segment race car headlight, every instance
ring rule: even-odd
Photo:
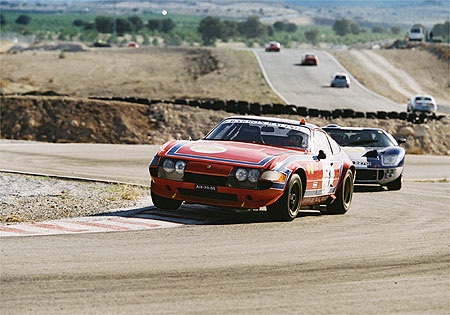
[[[260,179],[265,181],[278,182],[285,182],[286,178],[286,174],[280,172],[274,171],[266,171],[261,175]]]
[[[388,166],[392,166],[397,165],[400,161],[400,155],[396,154],[385,154],[383,155],[382,156],[382,164]]]
[[[164,160],[163,164],[163,168],[165,172],[170,173],[174,171],[175,169],[175,162],[174,164],[173,160],[167,159],[165,160]]]
[[[236,178],[238,181],[242,182],[246,180],[248,176],[248,173],[246,169],[240,168],[238,169],[237,169],[235,174]]]
[[[253,183],[256,183],[258,181],[260,174],[260,173],[257,169],[253,169],[248,172],[248,180]]]
[[[180,174],[183,174],[186,166],[186,162],[181,160],[180,160],[175,163],[175,171]]]

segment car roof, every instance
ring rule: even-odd
[[[333,75],[335,76],[348,76],[347,73],[338,72]]]
[[[430,95],[428,94],[417,94],[413,97],[415,98],[420,97],[428,97],[432,99],[434,98]]]
[[[365,130],[380,131],[387,132],[383,129],[379,128],[358,127],[342,127],[338,125],[332,124],[331,124],[321,128],[325,129],[323,130],[332,129],[349,130],[349,131],[353,130],[358,131]]]
[[[271,117],[257,116],[231,116],[224,119],[240,119],[255,120],[273,122],[277,122],[289,124],[299,126],[304,126],[310,129],[316,129],[321,127],[315,126],[317,125],[307,123],[303,124],[302,125],[300,120],[295,120],[280,118]]]

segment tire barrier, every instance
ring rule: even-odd
[[[237,113],[238,111],[237,101],[235,100],[228,99],[226,102],[225,109],[228,112],[233,113]]]
[[[242,115],[251,113],[250,112],[250,107],[249,102],[245,101],[238,101],[238,105],[237,103],[238,109],[238,113]]]
[[[250,106],[250,114],[255,115],[261,115],[262,111],[262,107],[260,103],[251,103]]]
[[[273,105],[271,104],[263,104],[262,107],[262,113],[265,114],[273,114]]]
[[[256,116],[263,115],[296,115],[304,117],[319,117],[327,119],[346,118],[389,119],[395,119],[407,121],[417,124],[426,123],[427,121],[443,119],[449,115],[436,115],[436,113],[419,113],[387,111],[367,112],[362,112],[347,108],[343,109],[323,110],[290,104],[286,105],[281,103],[263,104],[257,102],[251,103],[247,101],[230,99],[225,100],[215,99],[190,99],[180,98],[172,101],[161,99],[154,99],[134,97],[130,96],[124,97],[101,97],[91,96],[90,99],[109,101],[117,101],[135,103],[149,105],[160,103],[183,105],[212,110],[224,110],[230,113],[245,115],[247,114]],[[64,94],[59,94],[53,91],[49,91],[41,92],[34,91],[20,94],[8,94],[0,93],[2,95],[30,95],[34,96],[38,95],[47,96],[68,96]]]

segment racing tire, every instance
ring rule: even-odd
[[[155,206],[160,209],[169,210],[177,210],[181,205],[183,201],[174,199],[172,199],[160,196],[151,191],[151,195],[154,206]]]
[[[388,190],[394,190],[392,191],[399,190],[402,188],[402,175],[400,175],[397,179],[387,184],[386,186]]]
[[[332,203],[327,205],[327,209],[326,214],[345,214],[348,210],[350,206],[352,199],[354,187],[353,175],[352,171],[348,170],[343,180],[341,186],[335,195],[336,199]]]
[[[291,221],[296,218],[298,214],[303,196],[302,182],[298,174],[293,174],[282,196],[274,203],[266,207],[268,215],[272,220],[277,221]]]

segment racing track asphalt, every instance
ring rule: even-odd
[[[53,313],[243,313],[247,314],[322,313],[447,313],[449,308],[449,253],[448,244],[449,180],[440,182],[424,182],[406,181],[402,190],[390,192],[377,188],[359,189],[347,214],[340,216],[320,215],[316,212],[303,212],[291,223],[269,222],[264,212],[241,213],[231,221],[200,225],[183,225],[169,229],[104,233],[2,238],[1,243],[1,308],[3,314]],[[98,177],[137,182],[147,181],[147,164],[155,151],[155,146],[55,144],[11,142],[1,144],[1,167],[40,173],[52,171],[60,174]],[[408,156],[406,166],[407,178],[448,177],[449,157],[430,157]]]
[[[406,105],[402,104],[398,104],[384,97],[369,90],[363,86],[350,74],[351,80],[350,88],[331,88],[330,85],[332,75],[337,72],[348,72],[334,57],[324,50],[314,50],[294,49],[284,48],[280,53],[266,52],[261,49],[254,49],[253,51],[259,60],[260,66],[269,84],[280,97],[287,103],[310,108],[325,109],[329,110],[349,108],[358,111],[368,112],[379,111],[406,111]],[[301,55],[308,52],[317,54],[319,61],[318,66],[301,66]]]

